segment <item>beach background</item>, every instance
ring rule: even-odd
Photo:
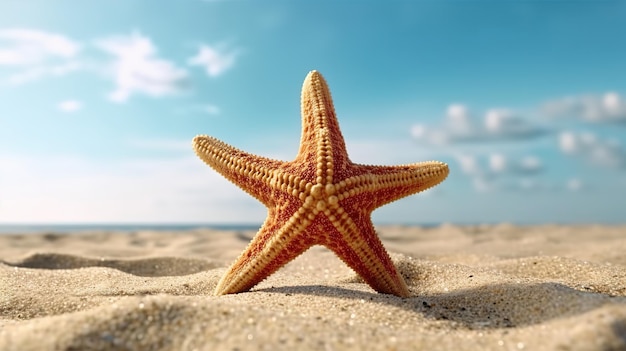
[[[445,225],[429,228],[397,226],[379,227],[380,235],[408,284],[412,295],[408,299],[376,293],[327,249],[315,246],[247,293],[216,297],[211,294],[226,267],[245,247],[255,231],[200,229],[182,231],[150,230],[0,235],[0,350],[236,350],[259,349],[338,350],[621,350],[626,349],[626,226],[518,226],[505,224],[470,226]]]
[[[626,1],[320,1],[316,2],[203,0],[99,2],[12,0],[0,2],[0,350],[354,350],[626,350],[626,79]],[[403,299],[374,292],[328,250],[316,246],[247,293],[218,297],[211,296],[217,282],[263,222],[267,209],[200,161],[190,147],[196,134],[209,134],[249,153],[291,161],[300,147],[300,85],[310,69],[321,72],[329,84],[350,158],[356,163],[389,165],[435,160],[448,163],[451,175],[439,186],[377,209],[372,217],[381,238],[408,283],[412,297]]]

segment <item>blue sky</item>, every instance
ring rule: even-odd
[[[564,222],[619,223],[626,218],[626,69],[626,1],[320,1],[135,1],[4,1],[0,2],[0,223],[150,222],[261,223],[266,209],[195,158],[190,143],[195,134],[210,134],[248,152],[290,161],[297,152],[300,133],[299,97],[302,80],[311,69],[319,70],[329,82],[350,156],[356,162],[372,164],[400,164],[434,159],[450,163],[451,176],[436,188],[386,206],[374,212],[375,223],[502,222],[529,223]]]

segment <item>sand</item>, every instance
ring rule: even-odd
[[[0,350],[405,350],[626,350],[626,226],[464,226],[445,225],[435,228],[390,226],[376,228],[408,283],[413,297],[404,299],[374,292],[328,250],[316,246],[247,293],[217,297],[210,295],[221,275],[246,245],[253,232],[220,231],[205,229],[180,232],[101,232],[0,235]]]

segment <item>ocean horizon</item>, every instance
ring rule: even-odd
[[[260,228],[263,223],[31,223],[5,223],[0,225],[0,235],[7,234],[64,233],[70,233],[96,231],[106,231],[133,232],[145,230],[156,231],[183,231],[203,229],[239,231],[256,230]],[[569,226],[590,225],[594,224],[608,226],[622,225],[625,223],[597,223],[575,222],[566,223],[554,222],[537,223],[531,222],[485,222],[475,223],[465,222],[461,223],[457,222],[403,223],[400,222],[396,223],[382,222],[380,223],[374,223],[376,227],[393,226],[432,228],[447,224],[458,226],[467,226],[488,225],[509,224],[517,226],[550,225],[560,225]]]
[[[0,224],[0,234],[17,234],[40,233],[50,232],[59,233],[66,233],[90,231],[109,231],[132,232],[142,230],[165,231],[181,231],[201,229],[228,230],[256,230],[261,227],[262,223],[74,223],[53,223],[45,224],[12,223],[10,224]],[[395,225],[429,227],[436,227],[443,223],[378,223],[377,226]]]

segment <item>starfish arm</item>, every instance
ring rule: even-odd
[[[276,210],[269,210],[268,218],[245,250],[231,266],[221,279],[214,292],[215,295],[233,294],[247,291],[308,249],[313,244],[313,240],[299,235],[305,231],[311,221],[297,211],[285,222],[281,225],[275,224],[275,218],[279,217]]]
[[[341,171],[349,162],[344,139],[337,120],[330,91],[326,82],[320,73],[312,70],[307,76],[303,84],[301,98],[302,130],[300,148],[295,162],[305,162],[313,167],[309,170],[318,183],[332,183],[333,175]]]
[[[280,174],[280,168],[284,166],[284,162],[254,155],[240,150],[212,137],[203,135],[199,135],[194,138],[192,143],[196,154],[206,163],[226,178],[263,203],[267,205],[272,203],[272,193],[270,190],[272,181],[276,176]]]
[[[409,291],[404,280],[396,268],[374,229],[368,213],[364,213],[353,220],[347,213],[331,222],[340,236],[323,244],[334,252],[377,292],[391,294],[402,297],[410,297]]]
[[[348,178],[340,183],[337,188],[337,192],[343,195],[339,197],[340,200],[362,194],[366,193],[371,195],[367,205],[370,211],[401,198],[426,190],[442,182],[447,176],[449,172],[447,164],[436,161],[428,161],[411,164],[398,166],[388,166],[354,165],[359,175]]]

